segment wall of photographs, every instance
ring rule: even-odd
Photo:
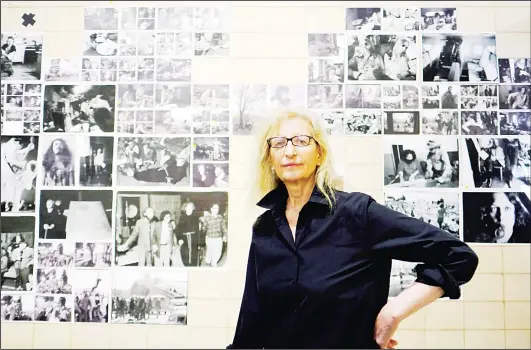
[[[308,108],[327,121],[329,135],[349,137],[379,136],[384,144],[382,182],[387,206],[440,227],[469,243],[531,243],[530,161],[531,58],[498,58],[495,33],[460,33],[456,8],[345,8],[345,30],[337,33],[308,33],[308,84],[194,84],[193,60],[231,56],[227,9],[193,7],[85,8],[84,48],[77,59],[46,56],[42,34],[2,32],[2,168],[1,204],[2,216],[2,303],[7,306],[2,321],[37,321],[187,324],[188,268],[216,269],[225,266],[231,234],[228,220],[229,146],[231,138],[251,135],[265,108],[283,106]],[[394,262],[390,293],[393,297],[415,280],[414,263]]]

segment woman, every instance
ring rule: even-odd
[[[397,343],[392,337],[402,320],[440,297],[460,298],[460,286],[472,279],[478,263],[478,257],[466,244],[439,228],[389,209],[363,193],[348,193],[333,189],[333,184],[329,145],[325,138],[326,133],[318,118],[310,117],[305,113],[282,113],[268,126],[260,142],[259,173],[259,191],[266,194],[257,204],[267,209],[254,223],[248,263],[245,288],[234,339],[229,348],[393,348]],[[388,302],[389,284],[392,259],[425,263],[416,267],[418,278],[412,286]]]
[[[58,138],[53,141],[44,155],[43,160],[44,175],[43,184],[45,186],[74,186],[74,161],[72,155],[66,143],[63,139]]]

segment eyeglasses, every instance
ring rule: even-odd
[[[290,142],[291,140],[292,145],[298,147],[304,147],[309,145],[312,139],[315,139],[311,136],[303,135],[300,135],[289,138],[285,137],[273,137],[268,139],[267,142],[270,147],[275,148],[282,148],[286,146],[289,140]]]

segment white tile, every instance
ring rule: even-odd
[[[528,6],[524,6],[520,7],[497,7],[495,11],[495,16],[496,32],[501,33],[514,33],[525,32],[529,33],[531,31],[530,26],[530,12],[531,8]]]
[[[11,322],[3,321],[0,328],[1,334],[0,339],[1,343],[0,349],[28,349],[33,348],[34,342],[34,324],[30,322]]]
[[[462,6],[457,9],[458,20],[457,18],[458,30],[459,32],[482,33],[492,33],[496,31],[495,14],[495,8],[493,7],[482,6],[482,7],[477,6],[463,7]]]
[[[192,327],[196,326],[205,327],[227,327],[228,311],[225,299],[218,298],[212,299],[196,299],[192,297],[188,299],[188,309],[187,326]]]
[[[497,56],[501,58],[522,57],[528,57],[531,50],[531,35],[528,31],[528,33],[497,33],[496,37],[497,41]]]

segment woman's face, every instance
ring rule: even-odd
[[[54,154],[58,154],[62,152],[64,148],[64,145],[62,141],[60,140],[54,140],[52,144],[52,150]]]
[[[289,182],[293,183],[309,181],[314,176],[317,166],[319,156],[318,147],[312,139],[307,146],[295,146],[289,141],[283,148],[270,148],[270,159],[276,175],[285,183]],[[295,136],[302,135],[314,136],[313,127],[309,122],[299,118],[291,118],[282,122],[277,133],[271,136],[278,136],[290,138]]]
[[[515,207],[514,205],[503,192],[494,192],[493,197],[494,201],[491,207],[491,215],[492,219],[500,225],[496,238],[498,243],[507,243],[512,235],[516,217],[515,216]],[[499,217],[496,215],[499,211]]]

